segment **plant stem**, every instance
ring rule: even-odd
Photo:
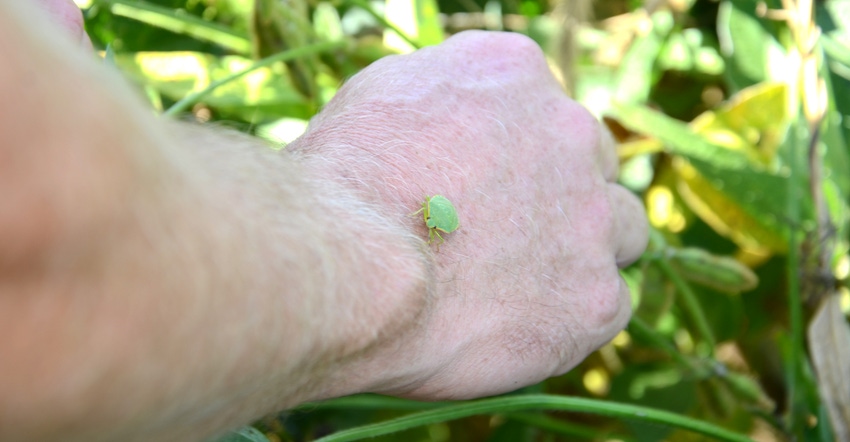
[[[415,411],[430,410],[451,405],[453,402],[424,402],[370,394],[362,394],[353,396],[338,398],[316,403],[307,404],[295,408],[295,412],[305,412],[330,409],[341,410],[376,410]],[[549,432],[568,436],[572,438],[579,437],[587,439],[596,439],[599,435],[598,429],[568,422],[538,413],[517,412],[505,414],[505,418],[527,424]],[[622,434],[607,433],[606,437],[624,441],[624,442],[633,440]]]
[[[180,14],[172,9],[140,1],[112,0],[98,0],[97,3],[110,5],[110,10],[113,14],[125,17],[173,32],[186,35],[199,40],[213,43],[236,53],[246,55],[251,53],[251,42],[247,36],[237,33],[226,27],[210,22],[189,14]]]
[[[709,354],[712,358],[715,351],[716,341],[710,328],[709,324],[693,290],[687,282],[676,272],[665,258],[660,258],[655,261],[664,274],[673,282],[676,287],[679,298],[682,302],[681,304],[687,314],[693,322],[698,332],[709,347]]]
[[[244,70],[237,72],[219,80],[213,82],[204,89],[190,94],[183,98],[177,102],[164,112],[164,115],[173,116],[184,111],[205,96],[224,84],[235,80],[255,70],[280,62],[287,61],[303,57],[344,47],[346,41],[335,41],[331,42],[325,42],[304,46],[281,52],[259,60]]]
[[[630,320],[628,327],[629,332],[640,338],[650,341],[653,346],[664,351],[679,364],[684,367],[697,373],[698,378],[704,377],[704,368],[700,367],[697,363],[681,354],[673,345],[656,331],[639,318],[634,315]]]
[[[724,441],[752,442],[747,436],[727,430],[712,424],[670,412],[639,406],[585,398],[548,395],[519,395],[493,398],[459,403],[432,410],[423,411],[380,423],[366,425],[343,431],[319,439],[315,442],[338,442],[351,441],[389,434],[420,426],[433,424],[475,415],[534,410],[554,410],[596,414],[672,426],[692,431]]]
[[[786,370],[788,404],[788,423],[794,428],[795,410],[798,404],[797,387],[799,382],[798,373],[800,369],[800,358],[804,357],[803,348],[803,336],[802,303],[800,289],[800,270],[801,270],[797,236],[800,223],[800,213],[797,184],[800,172],[798,162],[799,156],[797,144],[801,139],[799,124],[793,124],[791,128],[790,141],[788,145],[790,176],[788,180],[787,203],[787,218],[791,226],[789,230],[787,265],[788,291],[788,303],[790,327],[790,337],[791,345],[789,366]]]

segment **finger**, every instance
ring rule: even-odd
[[[600,122],[599,158],[601,170],[606,181],[610,183],[616,182],[618,174],[619,162],[616,151],[616,142],[607,126]]]
[[[76,5],[73,0],[39,0],[39,5],[43,11],[47,12],[52,21],[60,26],[66,35],[69,35],[73,42],[79,42],[83,47],[92,48],[91,42],[85,31],[83,17],[81,11]]]
[[[610,304],[613,308],[609,310],[607,315],[603,316],[601,322],[594,322],[592,326],[585,329],[587,334],[581,338],[582,342],[579,351],[583,351],[589,354],[597,350],[609,342],[621,331],[627,326],[632,314],[632,297],[627,283],[622,276],[615,274],[617,281],[617,293],[610,295],[617,298]],[[553,375],[561,375],[574,368],[577,363],[581,362],[582,358],[566,360]]]
[[[612,182],[609,186],[609,194],[614,212],[615,224],[614,240],[616,261],[619,267],[625,267],[639,258],[647,246],[649,230],[648,222],[645,210],[639,199],[627,189]]]

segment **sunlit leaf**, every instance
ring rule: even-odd
[[[288,118],[282,118],[282,119],[259,126],[256,131],[256,135],[274,143],[277,147],[282,147],[298,138],[306,131],[308,125],[308,121],[302,119]]]
[[[216,57],[211,55],[192,52],[152,52],[129,55],[119,54],[117,58],[119,65],[125,72],[169,99],[176,101],[193,92],[204,89],[211,83],[250,66],[254,60],[237,56]],[[309,118],[313,111],[310,103],[284,79],[281,72],[271,68],[261,68],[241,78],[218,87],[202,100],[207,106],[230,115],[240,115],[246,121],[265,121],[281,115],[303,118]]]
[[[336,8],[328,2],[322,2],[315,6],[313,14],[313,25],[318,38],[329,41],[341,40],[344,36],[341,19]]]
[[[704,113],[692,121],[691,125],[694,130],[713,142],[729,149],[742,152],[749,158],[766,166],[772,164],[776,153],[787,132],[790,122],[788,87],[782,83],[762,83],[742,90],[718,109]]]
[[[443,41],[444,35],[439,18],[439,8],[436,0],[386,0],[385,17],[388,22],[415,42],[419,46],[435,45]],[[386,46],[401,52],[409,52],[414,49],[409,42],[402,38],[392,29],[386,29],[384,36],[384,42]]]
[[[696,119],[690,126],[659,113],[637,106],[618,108],[617,115],[624,126],[657,137],[671,154],[683,157],[673,163],[680,177],[678,191],[690,208],[719,233],[732,239],[741,246],[756,251],[784,251],[787,246],[787,221],[777,217],[785,211],[786,178],[770,173],[758,166],[771,163],[776,151],[785,137],[789,123],[787,97],[787,90],[783,84],[765,83],[743,91],[718,110],[707,112]]]
[[[785,52],[770,30],[779,25],[757,15],[758,0],[721,1],[717,19],[717,29],[722,54],[727,60],[727,72],[733,86],[740,89],[768,80],[776,79],[775,75],[782,75],[784,71],[772,65],[778,62],[778,55]]]
[[[850,96],[850,43],[844,45],[828,37],[820,39],[828,64],[822,68],[829,101],[826,115],[822,124],[821,137],[826,150],[823,162],[826,179],[834,182],[843,195],[850,195],[850,155],[847,148],[847,141],[850,137],[850,127],[846,123],[850,117],[850,102],[842,97]]]
[[[617,76],[614,96],[616,102],[622,104],[645,103],[650,95],[651,88],[655,81],[656,70],[655,64],[661,50],[672,29],[673,19],[670,11],[662,10],[652,16],[643,19],[637,36],[622,60]]]
[[[656,137],[664,143],[667,150],[672,154],[699,159],[721,167],[740,169],[747,167],[748,161],[744,154],[723,147],[694,132],[688,125],[663,114],[643,106],[621,106],[616,107],[616,116],[623,125],[635,131]]]
[[[753,169],[733,170],[718,167],[710,163],[695,158],[688,161],[679,158],[675,163],[680,179],[679,192],[692,210],[699,215],[701,219],[719,233],[730,238],[742,247],[759,251],[767,250],[781,252],[786,250],[788,226],[782,216],[785,205],[787,178],[758,171]]]

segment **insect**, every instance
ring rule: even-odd
[[[444,240],[439,232],[450,233],[458,229],[459,223],[456,210],[451,201],[441,195],[436,195],[432,197],[427,196],[421,208],[412,214],[413,215],[423,212],[423,217],[426,225],[429,229],[429,237],[428,244],[433,243],[435,235],[443,244]]]

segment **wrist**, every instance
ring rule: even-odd
[[[334,277],[337,285],[326,290],[318,303],[312,307],[323,319],[323,328],[316,336],[312,349],[323,349],[325,355],[312,367],[315,383],[307,390],[311,393],[298,401],[323,399],[374,390],[374,386],[382,382],[384,373],[373,369],[364,369],[365,360],[373,367],[380,367],[383,353],[408,334],[418,329],[427,313],[434,279],[432,257],[422,239],[411,226],[408,208],[398,204],[369,201],[371,195],[339,178],[338,169],[323,157],[306,155],[295,152],[285,152],[304,174],[312,205],[329,223],[323,227],[337,273]]]

